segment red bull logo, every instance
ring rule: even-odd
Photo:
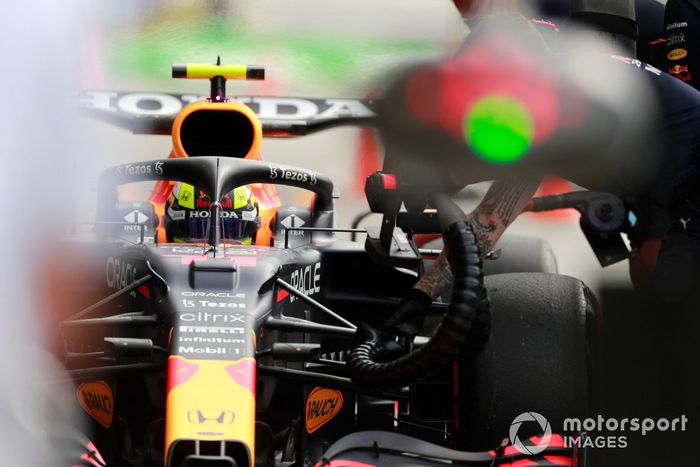
[[[668,69],[669,74],[675,75],[679,75],[683,73],[688,73],[688,67],[684,65],[676,64]]]
[[[182,357],[172,356],[168,360],[168,373],[167,392],[168,392],[175,387],[185,383],[191,378],[199,368],[199,366],[190,362]]]
[[[195,208],[208,208],[211,206],[211,202],[207,199],[197,199],[195,203]],[[224,199],[219,203],[223,209],[234,209],[233,200],[229,197]]]
[[[225,369],[232,379],[241,386],[249,390],[254,396],[256,387],[256,364],[254,360],[250,359],[242,359],[233,364],[229,365]]]

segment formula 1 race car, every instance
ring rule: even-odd
[[[456,462],[466,465],[582,465],[585,454],[566,443],[561,422],[567,417],[583,417],[591,411],[597,306],[588,288],[577,279],[548,272],[531,271],[483,275],[478,247],[461,210],[440,190],[425,191],[388,156],[383,170],[368,178],[366,192],[371,209],[384,215],[381,225],[356,232],[366,236],[365,245],[336,237],[353,230],[333,227],[333,181],[316,171],[256,160],[261,136],[290,136],[341,124],[366,123],[372,116],[339,112],[332,118],[301,122],[263,122],[246,106],[225,98],[225,79],[260,77],[260,67],[175,65],[173,76],[211,79],[211,97],[185,106],[174,119],[125,117],[109,112],[103,115],[112,122],[148,133],[172,132],[177,157],[121,165],[105,170],[100,178],[96,222],[91,231],[63,240],[60,250],[75,274],[56,278],[53,297],[59,319],[65,365],[76,386],[75,401],[85,415],[85,436],[73,440],[83,448],[73,465],[258,466],[293,465],[305,466],[434,465]],[[414,351],[389,362],[381,359],[376,330],[423,271],[423,258],[412,237],[414,233],[442,233],[456,279],[450,302],[431,304],[428,338],[417,338]],[[311,205],[280,207],[262,216],[265,206],[256,206],[257,234],[245,245],[229,234],[241,219],[225,211],[225,197],[237,187],[286,185],[314,193]],[[212,202],[178,216],[201,227],[199,238],[179,242],[167,233],[168,200],[179,184],[181,203],[185,185],[198,188]],[[437,211],[423,211],[428,201]]]

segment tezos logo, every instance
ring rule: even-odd
[[[155,170],[155,173],[159,175],[163,175],[163,162],[157,162],[152,166],[149,164],[142,164],[138,165],[128,164],[121,166],[117,166],[117,174],[120,176],[126,175],[128,176],[141,175],[145,175],[152,174],[154,166]]]
[[[278,179],[296,181],[306,183],[310,185],[316,185],[317,181],[317,176],[315,172],[311,171],[303,171],[284,168],[273,165],[269,165],[270,174],[269,177],[272,180]]]
[[[527,455],[535,455],[545,450],[549,445],[552,436],[551,427],[547,419],[539,413],[533,412],[526,412],[517,416],[513,421],[510,427],[509,434],[510,440],[516,450]],[[543,434],[538,443],[535,444],[530,442],[527,446],[522,442],[518,436],[518,432],[521,426],[525,422],[534,422],[538,423]]]

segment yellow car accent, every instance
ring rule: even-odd
[[[243,80],[253,79],[256,80],[264,79],[264,68],[259,66],[238,64],[226,65],[198,64],[175,64],[172,68],[172,74],[173,78],[199,79],[210,79],[216,76],[220,76],[226,79]]]
[[[248,447],[250,453],[254,453],[255,431],[255,359],[246,358],[235,361],[221,360],[193,360],[171,355],[170,359],[181,360],[183,365],[196,366],[196,370],[183,381],[174,384],[170,380],[166,403],[165,453],[169,451],[171,445],[178,439],[194,439],[208,441],[232,440],[239,441]],[[178,378],[177,374],[170,373],[169,379]]]
[[[182,207],[190,209],[194,209],[194,201],[195,199],[194,186],[183,182],[180,185],[178,197],[178,204]]]

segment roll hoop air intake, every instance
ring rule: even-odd
[[[473,353],[480,351],[487,342],[490,331],[490,314],[483,281],[480,253],[475,236],[468,222],[464,220],[464,214],[445,196],[440,199],[434,197],[433,204],[437,207],[443,225],[450,223],[442,229],[445,245],[450,256],[454,280],[454,287],[451,301],[447,311],[439,327],[427,344],[395,360],[387,362],[378,362],[374,360],[383,348],[382,340],[375,340],[363,343],[351,350],[346,364],[354,381],[360,384],[381,384],[390,385],[407,384],[429,376],[450,362],[463,350]]]

